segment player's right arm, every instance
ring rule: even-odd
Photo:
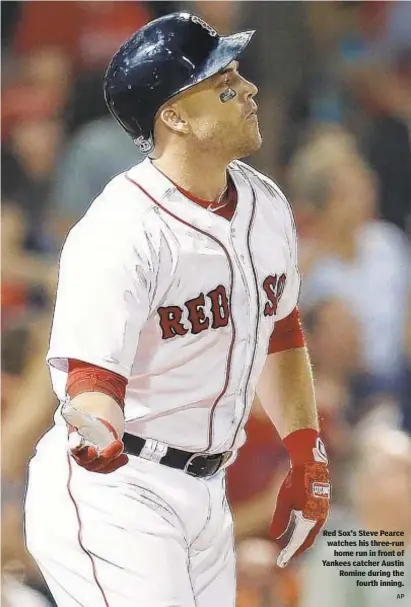
[[[142,220],[137,222],[135,217],[125,221],[124,210],[113,205],[113,201],[105,200],[103,194],[95,209],[88,213],[69,234],[61,255],[59,279],[48,360],[50,366],[68,372],[73,360],[89,365],[79,371],[70,369],[63,396],[61,389],[58,397],[65,400],[62,412],[71,429],[70,444],[74,455],[84,454],[91,444],[99,448],[77,462],[89,468],[90,458],[94,460],[115,442],[115,449],[109,452],[110,458],[120,456],[122,448],[121,439],[124,429],[124,417],[123,410],[125,389],[130,376],[141,329],[150,312],[150,290],[155,279],[155,264],[149,256],[154,247],[148,246]],[[108,386],[118,380],[122,386],[113,392],[109,389],[100,390],[99,386]],[[87,441],[79,445],[82,436]]]
[[[128,459],[123,453],[124,446],[121,439],[124,433],[125,422],[124,413],[124,401],[127,381],[124,377],[102,368],[82,361],[70,359],[68,363],[68,377],[66,387],[66,391],[70,401],[63,407],[62,414],[69,426],[70,435],[69,442],[71,454],[79,465],[91,471],[108,473],[127,463]]]

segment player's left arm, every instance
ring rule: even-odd
[[[276,323],[275,328],[270,339],[267,359],[261,375],[257,389],[258,394],[265,409],[283,440],[287,435],[302,428],[309,428],[319,432],[318,417],[314,389],[313,375],[309,356],[304,337],[299,310],[296,306],[289,315]]]
[[[278,559],[278,565],[284,567],[292,557],[300,554],[309,548],[325,523],[328,515],[330,496],[330,483],[326,451],[319,434],[318,418],[310,360],[306,346],[299,343],[303,338],[297,308],[290,316],[295,318],[287,318],[277,324],[287,325],[294,333],[287,331],[285,340],[281,330],[277,332],[277,345],[279,349],[269,354],[257,387],[257,393],[264,408],[277,429],[289,454],[291,466],[278,494],[277,503],[269,534],[278,542],[282,550]],[[291,345],[293,339],[296,345]],[[280,349],[286,345],[287,349]],[[273,335],[275,339],[276,329]]]
[[[297,304],[300,287],[300,278],[297,261],[297,246],[295,225],[289,203],[285,200],[285,232],[290,252],[290,258],[285,289],[277,310],[277,321],[269,343],[268,356],[257,387],[257,393],[262,405],[275,426],[289,455],[291,467],[278,493],[277,504],[270,530],[272,536],[279,544],[282,549],[277,562],[283,568],[292,557],[301,553],[310,547],[327,519],[330,499],[330,483],[326,451],[320,436],[312,370]]]

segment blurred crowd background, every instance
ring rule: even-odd
[[[397,529],[405,531],[406,550],[404,571],[411,570],[411,85],[411,2],[258,2],[19,1],[2,3],[2,283],[2,568],[4,605],[11,607],[50,607],[54,604],[24,546],[22,512],[26,467],[38,438],[50,426],[56,402],[52,393],[45,359],[56,284],[59,252],[66,234],[111,177],[141,160],[138,150],[109,116],[102,97],[102,74],[111,56],[126,37],[152,18],[181,9],[196,12],[223,33],[254,27],[259,31],[241,63],[241,71],[258,85],[263,148],[249,162],[277,181],[293,203],[299,235],[299,253],[303,281],[300,304],[315,374],[322,430],[331,460],[333,499],[328,529]],[[397,588],[356,588],[353,578],[338,577],[338,569],[322,567],[321,559],[333,557],[324,539],[319,539],[312,550],[282,571],[275,566],[276,549],[267,538],[267,529],[274,509],[277,490],[289,464],[278,436],[257,401],[248,425],[249,440],[228,475],[229,494],[236,522],[238,561],[238,607],[389,607],[397,603]],[[406,596],[411,600],[411,581],[408,575]]]

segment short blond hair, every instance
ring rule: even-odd
[[[310,133],[305,144],[297,151],[291,161],[288,172],[288,182],[292,199],[297,202],[308,202],[318,207],[322,207],[325,203],[330,191],[332,179],[338,167],[349,162],[361,163],[366,168],[365,163],[360,154],[353,136],[340,126],[324,126],[317,128]]]

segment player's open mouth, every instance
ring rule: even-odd
[[[258,109],[255,103],[252,105],[254,106],[252,110],[247,114],[246,119],[256,117],[257,115],[257,111]]]

